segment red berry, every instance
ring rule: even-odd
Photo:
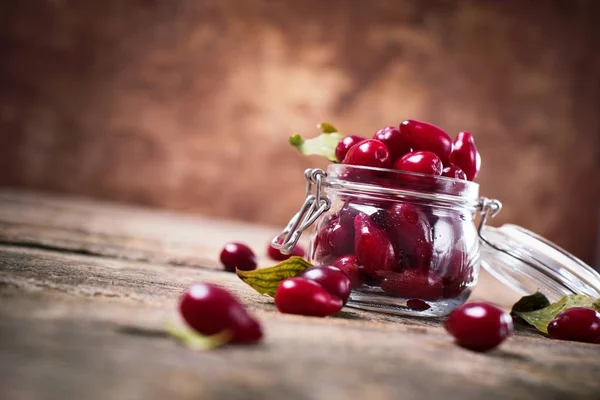
[[[354,135],[350,135],[343,138],[339,141],[336,147],[335,151],[335,155],[338,162],[342,162],[344,159],[349,149],[355,145],[366,139],[359,136]]]
[[[407,307],[413,310],[418,311],[424,311],[430,308],[431,308],[431,306],[422,300],[418,299],[411,299],[407,301]]]
[[[481,166],[481,157],[475,145],[472,135],[468,132],[460,132],[454,142],[453,148],[449,161],[464,171],[468,180],[471,181],[475,180]]]
[[[443,166],[442,162],[438,156],[432,152],[428,151],[414,151],[416,152],[408,153],[398,159],[394,164],[394,169],[404,171],[426,174],[438,176],[442,174]]]
[[[267,249],[267,253],[270,258],[277,261],[282,261],[294,256],[304,257],[305,251],[300,245],[296,245],[289,255],[282,254],[280,250],[277,249],[270,244],[269,244]]]
[[[395,160],[407,153],[411,151],[411,148],[406,137],[403,136],[399,129],[393,126],[390,126],[380,129],[374,134],[373,139],[379,140],[387,146],[390,152],[392,160]]]
[[[213,335],[228,330],[232,333],[230,343],[243,343],[259,341],[262,337],[262,329],[260,324],[248,314],[242,305],[234,296],[224,289],[210,284],[195,284],[188,288],[180,300],[180,312],[187,324],[202,335]]]
[[[276,307],[280,312],[284,313],[323,317],[336,314],[340,311],[343,306],[343,300],[331,294],[324,288],[314,281],[298,277],[283,280],[278,287],[274,298]]]
[[[383,168],[389,168],[391,164],[391,159],[389,149],[380,141],[371,139],[367,139],[355,145],[349,149],[343,161],[344,164],[358,165],[363,166]]]
[[[249,247],[241,243],[232,242],[226,244],[220,254],[220,260],[226,270],[231,272],[235,272],[236,268],[246,271],[256,269],[257,264],[255,255]]]
[[[547,328],[550,336],[555,339],[592,343],[600,343],[600,314],[592,309],[580,307],[575,307],[566,310],[557,315],[549,324]]]
[[[397,252],[387,233],[375,224],[370,217],[364,214],[359,214],[354,220],[355,231],[354,246],[357,259],[364,268],[366,273],[370,275],[374,275],[379,271],[392,271],[398,262]]]
[[[362,285],[362,279],[359,266],[357,260],[356,256],[352,255],[347,255],[339,258],[335,261],[333,265],[343,271],[347,275],[351,282],[352,289],[356,289]]]
[[[408,120],[401,123],[399,129],[403,136],[406,137],[411,148],[415,151],[429,151],[435,153],[445,164],[449,159],[453,145],[450,136],[443,130],[431,124],[424,122],[412,120]]]
[[[427,272],[414,269],[409,269],[399,273],[392,273],[384,274],[384,278],[381,284],[381,289],[392,295],[405,298],[413,298],[431,301],[439,300],[442,296],[443,290],[442,282],[440,278]]]
[[[475,302],[473,303],[468,303],[458,308],[450,315],[445,324],[445,328],[456,340],[458,344],[466,348],[477,351],[486,351],[495,348],[500,344],[509,336],[513,329],[512,319],[510,314],[497,307],[487,303]]]
[[[450,166],[444,168],[442,172],[442,176],[456,179],[467,180],[467,177],[463,170],[453,164],[448,165]]]
[[[321,266],[319,267],[314,267],[306,270],[299,275],[300,277],[314,281],[321,285],[326,290],[331,294],[341,299],[345,304],[349,297],[351,290],[351,282],[347,274],[337,267],[331,266]]]
[[[421,268],[428,268],[431,262],[433,251],[433,239],[431,226],[424,212],[415,205],[408,203],[398,203],[393,205],[389,211],[389,215],[391,230],[400,250],[402,250],[408,261],[410,266]]]

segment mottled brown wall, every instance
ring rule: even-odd
[[[409,118],[424,119],[444,127],[453,135],[461,129],[474,132],[484,160],[480,181],[483,194],[502,199],[506,207],[496,223],[513,221],[548,236],[589,262],[593,260],[599,199],[600,127],[600,30],[597,23],[600,1],[507,0],[503,1],[399,1],[119,0],[104,1],[66,0],[0,1],[0,184],[45,189],[282,225],[301,202],[303,168],[324,165],[320,160],[303,158],[287,147],[286,136],[295,131],[310,133],[316,123],[327,119],[347,131],[369,136],[376,128]]]

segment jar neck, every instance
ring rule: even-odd
[[[394,170],[339,164],[331,164],[327,170],[327,177],[324,183],[326,191],[343,196],[365,198],[376,200],[401,201],[417,203],[443,209],[474,213],[477,209],[478,203],[479,187],[477,183],[456,179]]]

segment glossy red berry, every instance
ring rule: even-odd
[[[390,152],[391,157],[392,161],[397,159],[407,153],[411,151],[411,148],[406,137],[401,133],[399,129],[393,126],[389,126],[384,128],[380,129],[374,134],[373,139],[378,140],[386,145]]]
[[[428,151],[414,151],[416,152],[408,153],[398,159],[394,164],[394,169],[404,171],[426,174],[438,176],[442,174],[443,166],[442,162],[438,156],[432,152]]]
[[[444,168],[442,172],[442,176],[457,179],[463,180],[467,180],[467,177],[465,173],[460,168],[453,164],[448,165],[450,166]]]
[[[356,255],[359,262],[364,268],[365,272],[370,275],[374,275],[379,271],[392,271],[398,262],[398,258],[397,251],[389,236],[386,231],[381,228],[368,216],[364,214],[359,214],[354,220],[355,231],[354,246]]]
[[[433,251],[433,242],[432,229],[428,219],[424,212],[415,205],[410,203],[397,203],[392,206],[388,213],[391,227],[390,229],[397,244],[399,249],[403,251],[409,263],[412,267],[423,268],[428,268],[431,262]]]
[[[350,135],[343,138],[339,141],[336,147],[335,151],[335,155],[338,162],[342,162],[344,159],[349,149],[355,145],[366,139],[359,136],[354,135]]]
[[[456,340],[458,344],[466,348],[477,351],[486,351],[495,348],[500,344],[510,335],[513,330],[513,324],[510,314],[497,307],[487,303],[477,302],[472,303],[468,303],[454,310],[445,323],[445,328]]]
[[[277,249],[270,244],[268,244],[267,251],[268,256],[272,259],[278,261],[282,261],[294,256],[304,257],[305,251],[301,246],[297,244],[294,248],[291,253],[287,255],[282,253]]]
[[[440,278],[425,271],[414,269],[408,269],[399,273],[392,273],[384,274],[385,277],[381,283],[381,289],[388,293],[398,297],[419,299],[429,301],[435,301],[441,299],[443,292],[443,286]]]
[[[334,266],[318,266],[306,270],[299,275],[299,277],[315,281],[331,294],[341,299],[345,304],[349,297],[351,290],[351,282],[347,274],[340,269]]]
[[[348,255],[337,258],[333,265],[338,268],[346,274],[350,280],[352,289],[355,289],[361,286],[363,282],[360,271],[360,267],[357,260],[356,256],[352,255]]]
[[[235,272],[236,268],[247,271],[256,269],[257,265],[256,256],[250,248],[244,244],[235,242],[231,242],[226,244],[220,254],[220,260],[226,270],[231,272]]]
[[[188,325],[199,333],[208,336],[220,333],[228,329],[232,335],[230,343],[245,343],[259,341],[262,337],[262,329],[260,324],[248,314],[242,305],[234,296],[224,289],[214,285],[201,283],[190,286],[181,298],[179,306],[181,314]]]
[[[450,162],[454,164],[458,167],[463,170],[466,175],[468,181],[474,181],[481,167],[481,157],[475,145],[472,135],[468,132],[460,132],[455,139],[452,152],[450,156]]]
[[[580,307],[575,307],[566,310],[557,315],[549,324],[547,328],[550,336],[555,339],[592,343],[600,343],[600,314],[592,309]]]
[[[429,123],[413,120],[408,120],[401,123],[399,128],[404,137],[406,137],[409,144],[413,151],[429,151],[435,153],[445,164],[449,159],[453,145],[450,136],[443,130]]]
[[[383,168],[389,168],[391,164],[391,158],[389,150],[383,143],[377,140],[367,139],[355,145],[349,149],[343,161],[344,164],[358,165],[363,166]]]
[[[274,298],[275,304],[278,310],[283,313],[322,317],[337,314],[343,306],[343,300],[331,294],[319,284],[314,281],[298,277],[283,280],[278,287]]]

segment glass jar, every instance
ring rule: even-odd
[[[486,218],[497,214],[502,207],[499,201],[479,197],[479,184],[469,181],[407,172],[341,164],[331,164],[326,171],[311,169],[305,171],[307,194],[304,204],[285,229],[272,243],[284,253],[290,253],[304,230],[310,229],[309,260],[316,265],[335,265],[348,274],[354,287],[347,306],[390,313],[426,316],[442,316],[448,314],[467,300],[478,279],[482,253],[486,255],[483,265],[501,281],[524,294],[532,294],[531,287],[536,286],[553,301],[566,294],[585,294],[600,297],[600,275],[582,262],[556,246],[521,228],[507,225],[501,228],[490,228],[488,238],[484,237]],[[477,212],[482,214],[479,226],[474,225]]]

